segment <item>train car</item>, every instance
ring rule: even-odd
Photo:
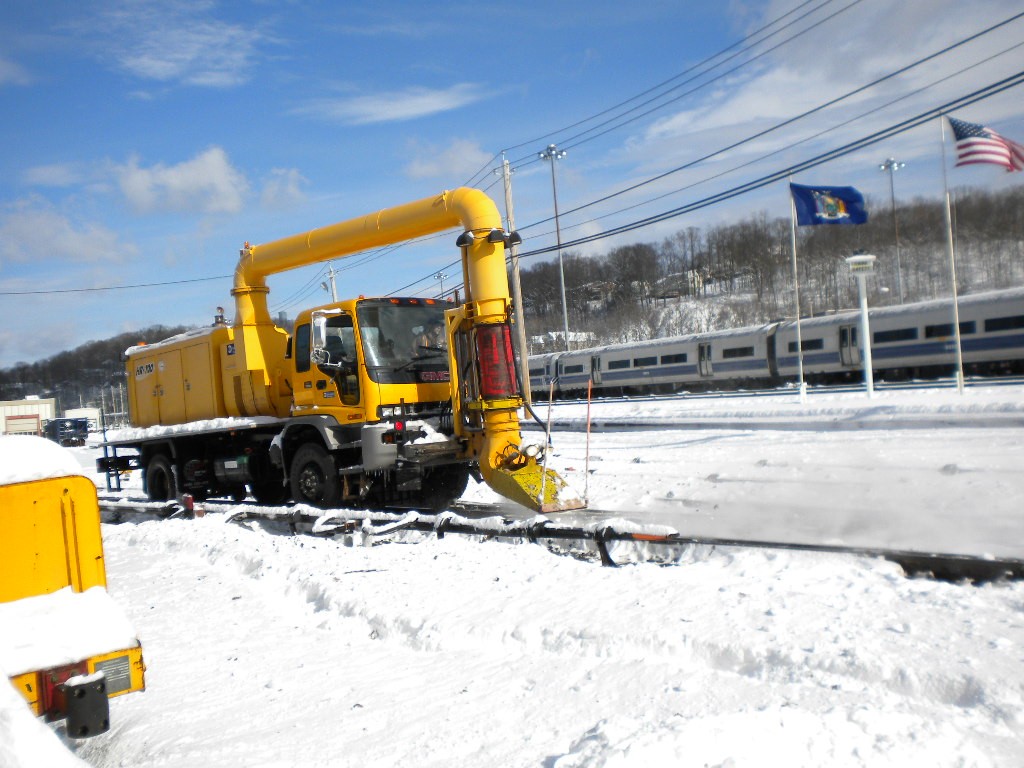
[[[528,363],[528,374],[531,392],[538,398],[546,398],[551,391],[554,380],[557,360],[561,353],[545,353],[538,355],[530,356]]]
[[[797,330],[795,321],[782,321],[759,326],[629,343],[530,357],[530,375],[535,397],[542,400],[553,389],[556,396],[577,397],[585,394],[590,381],[596,394],[644,393],[785,383],[798,379]],[[869,310],[872,362],[876,375],[893,380],[951,374],[956,363],[952,300],[933,300]],[[987,375],[1024,372],[1024,287],[962,296],[958,304],[963,362],[966,374]],[[800,333],[805,380],[814,384],[859,379],[863,374],[859,311],[846,310],[832,314],[800,320]]]
[[[555,361],[558,393],[574,397],[585,393],[589,380],[598,393],[672,392],[684,388],[702,388],[725,381],[765,383],[770,379],[767,350],[768,338],[767,325],[633,343],[617,344],[589,350],[562,353]]]
[[[880,377],[892,379],[948,374],[953,371],[956,361],[952,300],[935,300],[869,310],[869,324],[871,336],[872,367]],[[963,296],[958,303],[962,356],[966,373],[993,374],[1021,371],[1024,358],[1024,288]],[[862,369],[859,312],[850,311],[800,321],[805,380],[824,382],[859,376]],[[785,380],[798,376],[796,348],[796,322],[779,323],[775,333],[776,373]]]
[[[109,698],[145,688],[141,645],[129,620],[107,592],[96,485],[85,476],[72,453],[39,436],[0,436],[0,669],[26,701],[33,713],[50,721],[65,720],[66,734],[74,739],[95,736],[109,729]]]

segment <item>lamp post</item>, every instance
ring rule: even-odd
[[[434,279],[439,281],[440,285],[440,289],[439,298],[444,299],[444,292],[443,283],[447,276],[446,274],[441,271],[439,271],[433,275]]]
[[[845,259],[852,275],[857,279],[858,285],[861,315],[860,322],[860,329],[864,377],[867,394],[869,398],[873,397],[873,382],[871,346],[866,286],[866,277],[873,273],[876,256],[864,254],[856,254]]]
[[[895,172],[903,168],[907,164],[898,161],[894,158],[890,157],[879,165],[879,170],[889,173],[890,182],[891,206],[895,238],[895,248],[897,275],[897,287],[899,303],[904,303],[904,292],[902,279],[898,225],[895,203],[894,188],[894,176]]]
[[[539,159],[550,161],[554,207],[554,215],[556,230],[556,239],[560,278],[561,301],[562,307],[565,351],[569,351],[569,332],[563,259],[562,257],[556,182],[555,161],[564,158],[567,154],[565,150],[559,150],[555,144],[551,144],[538,154]]]

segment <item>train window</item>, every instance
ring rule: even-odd
[[[945,324],[929,325],[925,327],[925,338],[949,337],[954,335],[952,323],[947,323]],[[960,323],[959,327],[961,335],[974,334],[976,331],[976,325],[975,321],[966,321]]]
[[[998,318],[994,318],[985,320],[985,332],[990,332],[1011,330],[1024,328],[1024,315],[1013,316]]]
[[[529,376],[542,376],[545,374],[545,370],[542,366],[538,368],[529,368]]]
[[[918,338],[918,331],[916,327],[914,328],[908,328],[880,331],[873,334],[873,344],[892,343],[902,341],[914,340]]]
[[[651,357],[635,358],[633,360],[633,367],[643,367],[654,366],[658,364],[657,357],[652,355]]]
[[[581,364],[576,364],[572,365],[568,365],[564,366],[563,371],[564,374],[573,374],[582,373],[584,370],[584,366]]]
[[[725,348],[722,352],[722,358],[727,359],[746,357],[752,357],[754,354],[754,349],[751,345],[747,347]]]
[[[664,365],[687,362],[687,353],[678,353],[661,356],[661,364]]]
[[[824,349],[824,339],[820,338],[816,339],[801,339],[801,349],[804,351],[820,350]],[[789,353],[796,353],[797,349],[797,345],[795,341],[788,343],[788,349]]]
[[[627,358],[626,360],[613,360],[609,361],[608,366],[608,370],[624,369],[630,367],[630,362]]]

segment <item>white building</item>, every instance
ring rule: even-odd
[[[43,425],[48,421],[56,418],[56,402],[54,398],[46,398],[30,397],[24,400],[0,401],[0,434],[23,434],[42,435]]]

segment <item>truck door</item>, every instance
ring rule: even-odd
[[[703,377],[709,377],[713,375],[712,358],[712,347],[710,342],[698,344],[698,360],[699,374]]]
[[[839,327],[839,344],[841,364],[847,366],[855,366],[861,364],[861,356],[857,338],[857,325],[845,325]]]

